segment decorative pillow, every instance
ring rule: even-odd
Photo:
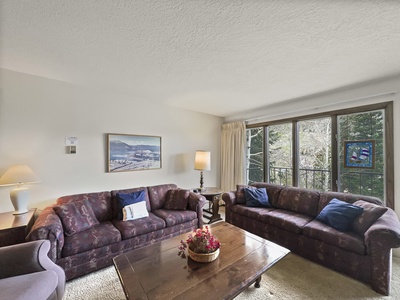
[[[149,214],[147,210],[146,203],[145,201],[140,202],[125,206],[122,210],[123,214],[123,221],[135,220],[136,219],[147,217],[149,216]]]
[[[246,201],[246,206],[251,207],[265,207],[270,208],[272,207],[268,200],[268,196],[267,193],[266,188],[249,188],[245,187],[244,189],[244,193]]]
[[[188,199],[190,192],[189,190],[179,189],[180,188],[176,189],[171,189],[167,192],[166,199],[164,206],[164,209],[175,210],[186,210],[188,202]]]
[[[340,200],[334,198],[325,206],[315,219],[326,224],[342,232],[350,230],[355,219],[362,214],[364,209],[362,207],[350,204]]]
[[[362,236],[364,235],[364,234],[375,221],[381,217],[388,209],[388,208],[377,205],[366,201],[360,200],[358,200],[353,204],[364,208],[364,210],[362,214],[357,218],[355,220],[352,225],[352,228],[354,232]]]
[[[244,192],[244,188],[255,188],[247,185],[237,185],[236,188],[237,188],[236,193],[236,200],[238,204],[245,204],[246,202],[246,200]]]
[[[116,196],[117,200],[118,220],[122,220],[123,218],[123,211],[122,211],[124,207],[129,205],[144,201],[146,204],[145,199],[145,190],[141,190],[136,192],[130,193],[117,193]]]
[[[53,209],[60,219],[63,225],[65,235],[70,236],[90,228],[95,225],[99,224],[99,223],[88,200],[85,200],[80,201],[76,201],[68,203],[62,205],[54,206]]]

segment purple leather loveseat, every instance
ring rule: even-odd
[[[174,183],[155,186],[143,187],[105,192],[91,193],[65,196],[57,199],[56,204],[44,209],[34,224],[26,240],[38,240],[43,239],[50,240],[51,246],[49,257],[65,270],[67,280],[84,275],[112,264],[112,259],[119,254],[199,228],[203,227],[202,208],[207,201],[203,196],[189,191],[186,210],[163,209],[169,191],[178,189]],[[72,235],[67,236],[61,219],[55,212],[53,207],[73,202],[84,201],[88,200],[98,223],[90,228]],[[127,221],[117,220],[117,193],[129,194],[144,191],[148,217]]]
[[[279,244],[289,249],[294,253],[366,283],[371,285],[372,289],[381,294],[388,295],[390,290],[392,248],[400,247],[400,225],[396,213],[389,208],[362,234],[351,231],[341,232],[315,219],[324,207],[334,198],[350,203],[362,200],[383,207],[381,200],[373,197],[334,192],[321,192],[293,187],[287,187],[266,183],[255,183],[251,186],[259,188],[266,187],[269,201],[273,208],[247,207],[243,192],[243,186],[238,186],[237,191],[225,193],[221,196],[226,206],[226,221],[243,229]]]

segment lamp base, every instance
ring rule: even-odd
[[[25,187],[21,186],[19,186],[10,191],[10,198],[15,210],[12,215],[18,215],[23,214],[28,212],[27,205],[28,205],[29,195],[29,189]]]

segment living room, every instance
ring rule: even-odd
[[[204,149],[211,152],[211,169],[204,172],[205,186],[221,186],[221,124],[237,121],[252,123],[271,121],[322,112],[393,101],[393,116],[400,115],[398,90],[400,86],[398,18],[399,5],[391,1],[364,4],[363,14],[367,21],[363,24],[357,4],[341,4],[322,7],[312,1],[305,7],[293,1],[286,9],[273,2],[264,7],[259,1],[242,1],[214,3],[210,0],[198,5],[179,0],[179,5],[140,1],[131,6],[125,1],[119,6],[113,1],[75,3],[43,1],[1,1],[0,54],[0,175],[13,164],[28,164],[41,181],[30,186],[29,207],[41,210],[63,195],[172,183],[184,188],[195,188],[199,183],[199,172],[194,169],[195,150]],[[160,136],[162,143],[162,167],[155,170],[109,173],[107,169],[108,133]],[[14,209],[9,199],[10,187],[0,187],[0,212],[8,212]],[[400,153],[400,120],[394,116],[394,153]],[[307,18],[321,21],[317,25],[300,34],[293,31]],[[394,184],[394,210],[400,216],[400,185]],[[281,13],[275,24],[250,22],[251,18],[264,21],[270,15]],[[77,137],[76,154],[68,153],[67,137]],[[394,181],[400,179],[400,160],[394,155]],[[283,54],[279,61],[263,60],[268,52],[275,60],[277,51]],[[338,13],[343,9],[342,23],[334,21],[336,15],[328,10]],[[276,35],[263,37],[264,31],[283,30]],[[269,42],[279,44],[279,35],[284,46],[268,48]],[[297,8],[297,14],[282,13]],[[251,32],[246,38],[241,26]],[[289,20],[285,27],[281,22],[286,16]],[[223,15],[219,18],[213,14],[214,9]],[[335,44],[339,45],[336,51],[328,52]],[[319,18],[312,19],[313,11]],[[132,23],[124,23],[131,19],[137,20]],[[322,38],[324,29],[328,37]],[[297,43],[289,44],[291,38]],[[400,256],[397,248],[394,255]],[[326,23],[321,19],[328,16]],[[298,49],[301,55],[294,55]]]

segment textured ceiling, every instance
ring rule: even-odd
[[[274,0],[124,0],[77,0],[73,1],[41,0],[0,0],[0,67],[86,86],[111,90],[132,95],[132,99],[161,103],[220,116],[227,116],[282,101],[400,73],[400,1],[394,0],[334,0]]]

